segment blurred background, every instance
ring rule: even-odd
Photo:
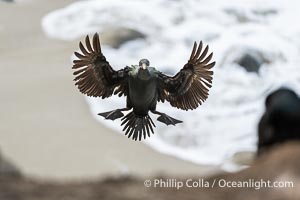
[[[268,94],[282,86],[290,88],[299,93],[300,76],[299,69],[300,27],[296,22],[299,16],[298,10],[300,3],[296,0],[235,0],[229,1],[221,0],[132,0],[128,1],[116,0],[1,0],[0,5],[0,72],[1,102],[0,151],[5,160],[0,168],[10,173],[23,174],[30,177],[55,180],[74,180],[116,177],[127,175],[142,177],[152,177],[160,174],[179,177],[191,175],[206,176],[223,171],[233,172],[249,166],[255,156],[258,141],[257,126],[260,119],[265,110],[265,99]],[[149,58],[151,66],[173,76],[186,63],[192,50],[193,42],[202,40],[214,54],[215,61],[213,86],[206,102],[196,110],[187,112],[173,108],[167,103],[158,105],[158,109],[185,122],[175,127],[168,127],[156,122],[156,133],[143,142],[132,141],[123,135],[119,121],[113,123],[98,117],[97,113],[124,106],[125,98],[113,97],[105,100],[84,97],[74,85],[72,71],[73,52],[78,50],[78,44],[87,34],[91,35],[99,31],[103,52],[110,64],[116,69],[135,64],[142,58]]]

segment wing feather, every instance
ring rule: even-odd
[[[88,35],[85,38],[85,46],[79,41],[79,47],[82,53],[74,52],[75,56],[79,59],[73,61],[73,66],[72,68],[76,70],[73,72],[75,84],[82,93],[89,96],[106,98],[111,96],[112,94],[127,95],[127,75],[130,69],[127,67],[121,70],[117,71],[113,70],[109,63],[104,56],[101,50],[99,35],[97,33],[92,37],[92,44]],[[115,89],[117,91],[114,93]]]
[[[202,52],[203,46],[202,40],[198,46],[195,41],[189,60],[180,71],[175,76],[171,77],[161,73],[158,74],[159,79],[158,96],[158,100],[164,102],[164,100],[169,101],[171,105],[180,109],[186,110],[195,109],[200,105],[206,100],[208,96],[209,88],[211,88],[213,72],[211,70],[215,64],[215,62],[210,62],[213,56],[213,53],[208,54],[209,49],[208,44]]]

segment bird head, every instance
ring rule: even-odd
[[[139,62],[139,67],[145,70],[146,69],[148,68],[150,64],[149,60],[145,59],[141,59]]]

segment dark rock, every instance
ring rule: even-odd
[[[264,63],[268,63],[270,62],[263,54],[263,53],[255,49],[243,49],[240,54],[235,58],[234,62],[238,64],[238,65],[242,67],[248,72],[253,72],[258,73],[260,68]]]
[[[284,88],[282,88],[270,94],[267,98],[265,103],[266,105],[266,110],[261,119],[259,123],[258,130],[258,155],[274,146],[285,142],[290,141],[300,140],[300,99],[295,92]]]
[[[1,177],[5,176],[16,177],[20,177],[21,175],[20,171],[19,170],[19,169],[6,159],[0,154],[0,175]]]
[[[261,66],[265,63],[270,63],[270,61],[268,57],[261,52],[255,49],[242,47],[232,47],[227,54],[223,62],[226,63],[234,63],[240,66],[246,70],[248,72],[253,72],[258,73],[260,69]]]
[[[259,71],[260,67],[263,64],[262,59],[260,59],[252,54],[248,53],[247,53],[243,55],[236,61],[236,62],[248,72],[255,72],[257,73]]]
[[[115,27],[107,27],[109,28],[105,28],[104,31],[100,32],[101,42],[114,48],[118,48],[126,42],[138,39],[143,39],[146,37],[145,34],[144,34],[140,32],[129,28]]]

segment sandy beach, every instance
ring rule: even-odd
[[[74,86],[71,67],[70,55],[77,49],[78,41],[69,42],[50,39],[46,37],[41,28],[41,18],[50,11],[68,5],[72,0],[33,0],[28,2],[16,3],[0,2],[0,71],[1,75],[0,84],[1,89],[0,142],[1,152],[20,168],[24,174],[36,177],[65,179],[115,176],[126,173],[130,173],[140,176],[148,176],[157,175],[162,173],[171,175],[184,176],[191,174],[204,176],[213,173],[216,169],[209,166],[200,166],[168,156],[160,154],[139,142],[135,142],[102,126],[92,116],[84,99]]]

